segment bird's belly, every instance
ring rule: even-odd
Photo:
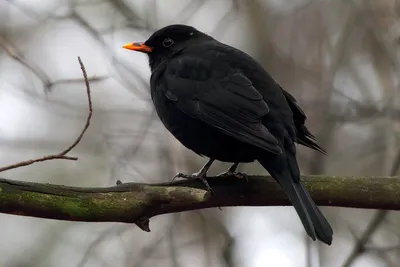
[[[162,105],[156,106],[157,113],[165,126],[184,146],[198,154],[221,161],[228,162],[251,162],[255,160],[258,149],[250,145],[244,143],[224,134],[218,130],[198,120],[187,115],[176,107],[175,105],[166,101]]]

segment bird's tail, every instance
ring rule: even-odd
[[[308,192],[301,182],[300,179],[300,173],[295,156],[289,155],[282,155],[277,159],[257,159],[260,163],[281,186],[289,198],[298,214],[307,233],[313,240],[318,239],[327,244],[330,245],[332,242],[333,231],[330,225],[311,198]]]

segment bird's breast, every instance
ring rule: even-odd
[[[168,99],[165,88],[162,84],[157,84],[151,87],[151,92],[152,100],[157,114],[164,125],[173,135],[179,134],[179,121],[182,120],[180,112],[177,107],[173,104],[174,99],[172,95]],[[175,100],[178,101],[178,99]]]

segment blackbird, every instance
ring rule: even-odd
[[[147,53],[152,74],[150,79],[151,95],[157,114],[167,129],[186,147],[203,156],[210,157],[208,161],[199,172],[191,175],[177,174],[181,177],[202,179],[205,183],[206,174],[214,160],[234,163],[225,174],[243,176],[235,172],[239,163],[258,161],[280,185],[292,203],[299,216],[308,235],[314,240],[318,239],[329,245],[332,241],[333,231],[330,225],[313,201],[300,180],[300,173],[296,157],[295,142],[324,153],[325,152],[317,143],[314,137],[305,126],[306,117],[293,96],[283,89],[264,69],[257,61],[247,54],[233,47],[222,43],[193,27],[185,25],[170,25],[153,33],[147,41],[125,44],[123,48]]]

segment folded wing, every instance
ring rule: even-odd
[[[172,59],[164,73],[164,79],[166,79],[166,88],[163,88],[165,95],[181,110],[188,115],[201,121],[240,141],[250,144],[275,154],[281,154],[282,150],[278,144],[277,140],[262,123],[262,117],[269,113],[269,108],[259,92],[254,88],[251,82],[245,75],[227,66],[219,65],[218,68],[212,68],[211,62],[201,58],[195,58],[187,56],[183,56]]]

